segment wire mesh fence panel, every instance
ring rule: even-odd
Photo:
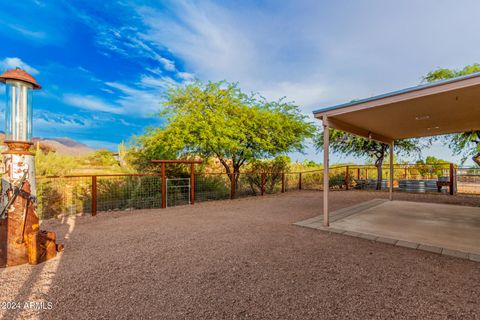
[[[162,204],[162,185],[160,176],[99,176],[97,179],[97,211],[136,209],[157,208],[161,208]]]
[[[190,178],[170,178],[166,180],[166,207],[172,207],[174,206],[190,204]]]
[[[285,173],[285,190],[287,191],[298,190],[299,188],[299,173]]]
[[[244,173],[246,174],[241,174],[237,177],[235,185],[235,197],[240,198],[238,197],[255,196],[261,194],[261,174],[249,173]]]
[[[473,194],[480,194],[480,168],[456,168],[456,187],[458,193]]]
[[[92,202],[91,191],[92,181],[91,177],[66,177],[64,178],[41,178],[37,179],[37,211],[41,219],[47,219],[56,217],[60,215],[69,214],[91,213],[91,206]]]
[[[264,174],[264,193],[267,194],[271,194],[280,193],[282,190],[282,173],[266,173],[268,174]]]
[[[314,171],[316,172],[303,172],[301,176],[301,186],[303,190],[319,190],[323,189],[323,172],[319,171]]]
[[[202,174],[195,176],[195,201],[198,202],[216,200],[229,199],[231,192],[231,182],[229,177],[225,174]]]

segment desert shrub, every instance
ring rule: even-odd
[[[253,194],[255,195],[261,192],[262,178],[262,174],[264,177],[264,189],[266,193],[274,193],[278,188],[282,178],[282,173],[287,172],[289,167],[290,159],[284,156],[280,156],[272,160],[255,160],[249,163],[248,171],[257,173],[259,174],[249,174],[243,175],[248,183]]]
[[[196,201],[205,201],[212,200],[225,199],[230,196],[231,188],[231,181],[225,176],[227,175],[197,175],[195,178],[195,193]]]

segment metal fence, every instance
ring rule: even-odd
[[[201,173],[185,178],[168,177],[155,174],[128,174],[37,177],[38,211],[43,219],[49,218],[64,214],[90,213],[94,215],[99,211],[143,209],[148,208],[161,208],[198,202],[238,198],[286,192],[294,190],[323,190],[323,169],[302,172],[258,173],[227,174],[223,173]],[[460,168],[448,164],[434,166],[394,165],[394,190],[402,192],[431,192],[480,194],[480,169]],[[382,182],[377,186],[377,168],[373,166],[358,166],[351,165],[333,167],[329,169],[330,189],[335,190],[376,190],[379,186],[382,191],[389,188],[390,172],[387,167],[382,168]]]

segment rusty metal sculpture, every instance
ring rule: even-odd
[[[54,232],[39,231],[39,217],[36,211],[37,205],[34,154],[29,151],[32,144],[31,140],[32,106],[32,90],[41,88],[34,78],[23,70],[17,69],[9,70],[0,75],[0,81],[6,83],[7,89],[6,124],[5,129],[7,150],[2,153],[3,163],[3,169],[1,186],[0,211],[0,268],[28,263],[36,264],[55,257],[57,252],[62,246],[56,244],[56,236]]]

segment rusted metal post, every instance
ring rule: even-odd
[[[302,174],[300,171],[299,176],[299,184],[298,186],[299,190],[302,190]]]
[[[190,196],[191,202],[190,200],[191,205],[193,205],[195,201],[195,174],[194,165],[195,164],[191,163],[191,167],[190,168],[191,172],[190,183]]]
[[[360,168],[357,168],[357,180],[360,180]]]
[[[161,173],[162,197],[162,208],[166,208],[166,176],[165,163],[161,163]]]
[[[235,174],[233,173],[230,174],[231,180],[231,193],[230,198],[233,199],[235,198],[235,187],[236,189],[235,182]]]
[[[324,133],[323,131],[324,137],[324,162],[323,160],[324,169],[323,196],[323,225],[328,228],[329,224],[329,208],[328,204],[329,196],[329,127],[327,115],[323,115],[323,125]]]
[[[455,180],[454,173],[454,164],[452,163],[450,163],[449,172],[450,181],[449,182],[449,191],[450,195],[454,195],[454,178]]]
[[[284,193],[285,191],[285,173],[282,173],[282,180],[281,193]]]
[[[346,190],[348,191],[349,189],[349,166],[346,166],[345,179]]]
[[[92,179],[91,184],[92,182],[91,191],[92,195],[91,196],[91,212],[92,216],[96,216],[97,212],[97,176],[92,176]]]
[[[261,193],[262,197],[264,195],[265,179],[265,174],[263,173],[261,173]]]

